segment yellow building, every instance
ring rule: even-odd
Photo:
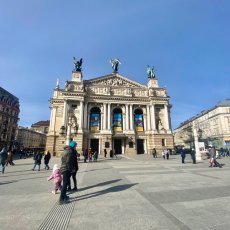
[[[108,153],[111,149],[118,154],[151,154],[153,148],[160,150],[164,148],[173,148],[173,140],[171,128],[170,108],[169,99],[165,88],[159,87],[158,82],[154,74],[150,73],[148,79],[147,85],[141,84],[119,74],[116,69],[110,74],[89,80],[83,80],[83,76],[81,70],[76,68],[72,73],[72,79],[66,82],[64,88],[60,88],[58,81],[50,102],[51,113],[49,131],[47,137],[46,149],[55,154],[60,155],[65,145],[69,143],[71,138],[77,141],[79,153],[85,149],[90,147],[92,151],[103,153],[105,148]]]

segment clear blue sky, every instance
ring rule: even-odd
[[[0,86],[7,90],[19,98],[21,111],[19,125],[28,126],[40,120],[48,120],[50,116],[49,103],[48,101],[51,97],[58,77],[62,88],[67,79],[71,80],[71,72],[73,68],[72,57],[83,58],[83,70],[84,80],[105,75],[112,72],[109,59],[116,57],[120,59],[122,63],[119,69],[120,74],[143,84],[147,84],[146,65],[155,66],[160,86],[167,88],[172,106],[171,114],[173,128],[177,127],[180,123],[205,109],[212,107],[219,101],[230,97],[230,29],[230,0],[224,0],[118,0],[114,1],[102,0],[70,0],[66,1],[54,0],[10,0],[0,2]]]

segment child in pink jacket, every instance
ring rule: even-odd
[[[56,163],[53,167],[53,172],[51,176],[47,179],[48,181],[53,179],[55,186],[55,190],[52,191],[53,194],[56,194],[59,189],[59,192],[62,188],[61,181],[62,183],[62,177],[60,169],[59,169],[57,164]]]

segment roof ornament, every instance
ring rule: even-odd
[[[112,65],[113,73],[117,73],[118,72],[118,68],[119,64],[121,64],[120,60],[116,58],[115,59],[111,59],[110,62]]]
[[[82,57],[78,62],[74,56],[73,58],[73,62],[75,67],[74,70],[75,71],[81,72],[82,68],[81,68],[83,61]]]
[[[56,86],[56,87],[54,88],[59,89],[59,79],[57,77]]]
[[[154,71],[155,73],[154,67],[151,68],[148,64],[147,66],[147,70],[148,78],[155,78],[155,74]]]

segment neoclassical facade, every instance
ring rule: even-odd
[[[155,77],[149,77],[147,86],[131,80],[115,71],[108,75],[88,80],[83,80],[82,71],[72,71],[72,79],[66,82],[65,87],[61,89],[58,82],[54,90],[53,95],[50,101],[50,107],[51,111],[49,131],[47,137],[46,149],[59,156],[67,143],[68,145],[71,138],[77,141],[77,148],[80,153],[86,148],[91,148],[92,152],[96,151],[103,154],[105,148],[108,153],[111,149],[118,154],[151,154],[153,148],[160,150],[164,148],[173,148],[173,138],[171,128],[170,108],[169,99],[165,88],[159,87],[158,81]]]
[[[221,101],[211,108],[203,111],[195,116],[185,121],[178,126],[174,131],[174,137],[175,145],[184,146],[189,149],[193,143],[194,139],[193,126],[200,130],[200,134],[199,141],[204,143],[206,146],[210,145],[215,146],[218,148],[230,148],[230,99],[226,99]]]

